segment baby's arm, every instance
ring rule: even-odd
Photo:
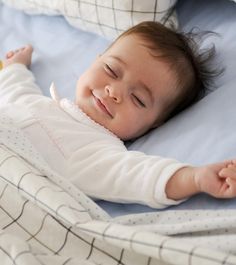
[[[219,198],[229,198],[236,197],[236,163],[233,159],[225,162],[217,163],[201,167],[186,167],[179,170],[171,177],[166,186],[166,193],[168,198],[176,200],[182,199],[193,195],[202,192],[210,194],[212,196]]]

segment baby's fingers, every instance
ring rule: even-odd
[[[236,180],[231,178],[226,178],[226,182],[228,186],[227,190],[225,192],[225,198],[229,198],[236,197]]]
[[[6,55],[7,60],[8,59],[10,58],[14,55],[14,51],[9,51]]]
[[[231,165],[227,167],[222,169],[221,171],[220,169],[219,175],[220,177],[227,178],[231,178],[236,180],[236,168],[235,166],[231,166]]]

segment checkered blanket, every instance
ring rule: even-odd
[[[84,265],[152,265],[177,264],[182,265],[189,264],[193,265],[206,264],[226,264],[231,265],[236,264],[236,242],[235,238],[236,224],[236,211],[177,211],[165,211],[154,213],[141,214],[112,218],[77,188],[50,169],[31,144],[25,135],[11,124],[5,117],[0,117],[0,238],[0,257],[1,265],[15,264],[20,265],[36,265],[40,264],[71,265],[75,264]]]

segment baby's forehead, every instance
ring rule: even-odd
[[[139,59],[140,57],[140,64],[143,60],[142,56],[146,57],[147,60],[151,59],[155,58],[154,59],[158,61],[159,59],[158,57],[160,54],[156,48],[155,52],[152,47],[153,45],[149,42],[137,34],[131,33],[133,34],[130,34],[119,37],[105,50],[104,55],[109,55],[107,56],[121,54],[125,57],[129,57],[132,56],[136,58],[134,59]],[[149,58],[150,55],[152,58]]]
[[[152,43],[146,39],[138,34],[132,33],[133,34],[123,35],[115,40],[105,52],[106,55],[118,59],[118,61],[123,61],[127,64],[134,64],[136,63],[139,68],[142,68],[142,65],[153,66],[156,72],[160,72],[161,68],[164,68],[168,72],[172,72],[174,67],[171,61],[161,54],[161,52],[158,47],[153,47]]]

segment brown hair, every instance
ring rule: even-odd
[[[145,45],[150,49],[152,55],[162,59],[169,64],[171,70],[173,70],[177,78],[177,82],[176,87],[178,95],[174,102],[171,102],[167,108],[164,120],[167,120],[192,104],[201,98],[213,83],[213,78],[219,75],[223,70],[212,69],[210,64],[215,55],[215,47],[213,46],[206,50],[198,50],[203,37],[214,32],[207,32],[195,33],[193,29],[191,32],[185,33],[177,31],[174,27],[168,28],[157,22],[147,21],[139,24],[129,29],[120,35],[117,40],[125,36],[132,34],[137,34],[145,41]]]

